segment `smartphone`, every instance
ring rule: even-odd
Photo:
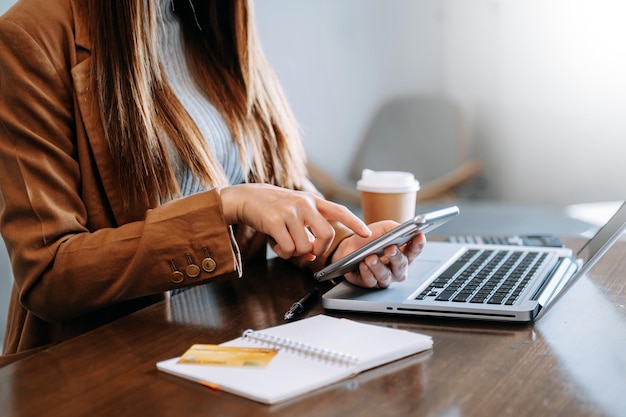
[[[446,208],[420,214],[393,229],[370,242],[341,259],[331,264],[314,274],[314,279],[320,282],[326,281],[343,275],[358,269],[358,264],[371,254],[382,255],[385,248],[392,245],[400,246],[408,242],[420,233],[427,233],[445,223],[453,217],[459,214],[459,209],[456,205]]]

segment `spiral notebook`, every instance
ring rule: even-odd
[[[159,370],[262,403],[273,404],[290,399],[343,380],[364,371],[432,348],[433,341],[430,336],[403,330],[322,315],[312,317],[258,331],[247,330],[241,337],[219,345],[242,347],[271,347],[279,350],[264,368],[260,368],[179,363],[179,357],[156,363]]]

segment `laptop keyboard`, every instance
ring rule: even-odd
[[[548,253],[524,250],[510,250],[490,249],[484,250],[472,249],[467,251],[441,274],[421,293],[415,298],[419,300],[432,299],[439,301],[466,302],[481,304],[502,304],[511,305],[515,303],[546,257]]]

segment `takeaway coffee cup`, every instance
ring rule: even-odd
[[[412,173],[399,171],[375,171],[368,169],[363,169],[361,178],[357,183],[357,188],[360,192],[364,220],[367,224],[382,220],[394,220],[401,223],[415,216],[416,194],[420,187],[419,181],[417,181]]]

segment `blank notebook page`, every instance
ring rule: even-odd
[[[156,364],[159,370],[202,383],[218,385],[222,390],[236,394],[267,404],[277,403],[342,380],[363,371],[428,349],[432,347],[432,339],[426,335],[322,315],[312,317],[259,331],[222,344],[226,346],[255,347],[267,347],[272,345],[256,339],[272,339],[278,344],[284,345],[265,368],[251,368],[216,366],[192,364],[177,364],[178,357]]]

